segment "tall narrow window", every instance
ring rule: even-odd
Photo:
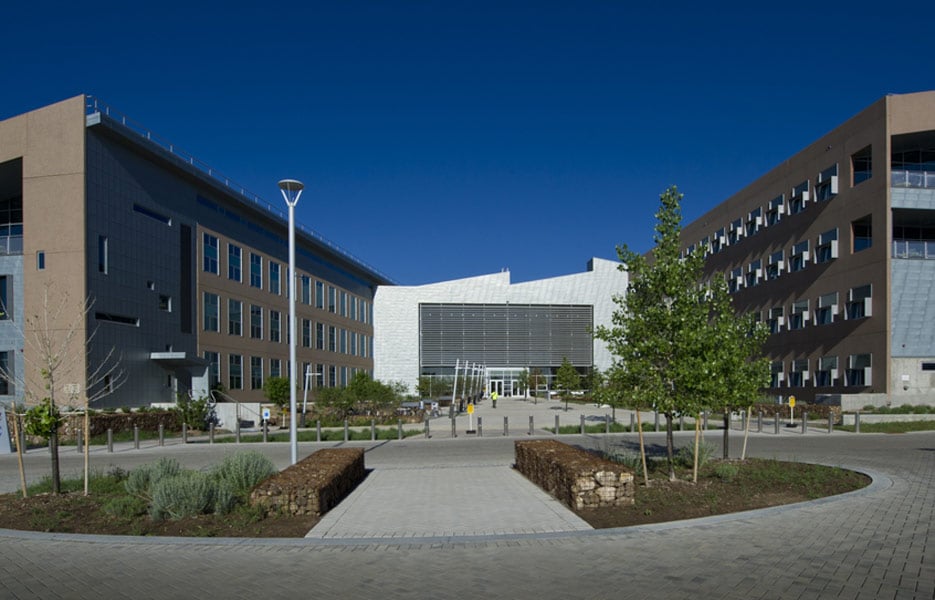
[[[784,195],[781,195],[770,201],[766,216],[766,222],[767,226],[772,226],[778,224],[781,220],[782,216],[785,212],[785,199]]]
[[[872,178],[872,146],[867,146],[851,156],[853,184],[855,186],[871,178]]]
[[[231,354],[229,357],[229,389],[234,390],[243,388],[243,375],[242,370],[243,368],[242,355]]]
[[[242,335],[242,305],[241,301],[233,299],[229,299],[228,308],[228,319],[229,323],[228,330],[228,334],[238,336]]]
[[[324,324],[320,322],[316,322],[316,350],[324,350],[324,341],[325,337],[324,330]]]
[[[36,258],[37,270],[44,270],[46,266],[45,255],[45,251],[37,251]]]
[[[262,307],[257,305],[251,305],[250,310],[250,337],[253,339],[262,339],[263,325],[262,319],[263,311]]]
[[[315,307],[319,309],[324,309],[324,284],[320,281],[315,281]]]
[[[277,377],[277,378],[281,376],[281,359],[277,358],[271,358],[270,361],[270,372],[269,370],[270,377]]]
[[[838,356],[824,356],[819,359],[817,369],[815,375],[815,387],[826,387],[833,386],[838,377]]]
[[[804,270],[809,260],[809,240],[804,241],[794,245],[790,253],[789,268],[790,273]]]
[[[848,363],[848,367],[845,373],[845,385],[850,386],[868,386],[872,384],[872,354],[855,354],[849,356]]]
[[[10,359],[10,352],[6,351],[0,353],[0,373],[2,373],[2,377],[0,377],[0,396],[5,396],[12,395],[14,391],[14,387],[15,375],[12,370],[13,363]]]
[[[312,301],[311,296],[311,280],[308,276],[304,275],[301,278],[301,302],[307,305],[311,305]]]
[[[852,235],[852,251],[855,253],[872,247],[872,216],[868,215],[860,219],[856,220],[851,223]]]
[[[807,299],[793,302],[788,326],[789,330],[794,330],[803,329],[809,320],[809,302]]]
[[[793,215],[803,211],[808,205],[810,198],[810,182],[807,180],[793,188],[790,196],[790,200],[789,204],[790,208],[790,215]]]
[[[311,347],[311,321],[308,319],[302,319],[302,346],[307,348]]]
[[[838,292],[833,292],[819,297],[815,313],[815,325],[825,325],[833,323],[838,311]]]
[[[848,299],[845,315],[848,320],[853,320],[860,319],[872,316],[872,286],[869,284],[861,286],[855,287],[849,290]]]
[[[233,244],[228,244],[228,279],[239,282],[242,281],[242,251],[240,247]]]
[[[838,258],[838,229],[836,228],[825,232],[820,235],[818,240],[818,244],[815,249],[815,263],[820,264]]]
[[[219,274],[218,255],[218,251],[219,245],[218,238],[205,232],[203,235],[203,271],[215,274]]]
[[[336,313],[336,289],[332,286],[328,286],[328,311],[331,313]]]
[[[109,266],[108,263],[108,240],[107,236],[100,235],[98,239],[98,269],[100,273],[107,274]]]
[[[262,257],[251,252],[250,259],[250,285],[255,288],[262,289]]]
[[[771,380],[770,387],[775,388],[781,387],[785,380],[784,366],[782,361],[775,361],[771,363]]]
[[[250,361],[250,369],[251,389],[256,390],[261,390],[263,387],[263,362],[262,357],[256,356],[251,356]]]
[[[280,311],[274,310],[270,310],[270,341],[277,343],[281,342],[281,320]]]
[[[269,291],[276,295],[281,295],[281,289],[280,264],[272,261],[269,261]]]
[[[10,276],[6,275],[2,275],[0,278],[0,320],[12,319],[12,308],[8,294],[8,281]]]
[[[204,331],[219,332],[219,296],[216,294],[205,292],[203,298],[203,309]]]
[[[328,331],[329,338],[328,343],[328,350],[331,352],[336,352],[337,346],[337,331],[335,326],[329,326]]]
[[[834,164],[820,173],[818,178],[818,182],[815,187],[816,201],[822,201],[830,199],[838,194],[838,165]]]
[[[216,388],[220,383],[220,357],[219,353],[210,351],[204,351],[204,357],[208,365],[208,384],[210,389]]]

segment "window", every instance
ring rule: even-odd
[[[316,322],[316,350],[324,350],[324,341],[325,337],[324,330],[324,324],[320,322]]]
[[[323,309],[324,305],[324,284],[320,281],[315,281],[315,307],[319,309]]]
[[[854,354],[849,356],[848,363],[848,367],[845,373],[845,386],[868,386],[872,384],[872,354]]]
[[[242,335],[242,305],[241,301],[233,299],[229,299],[228,306],[228,334],[238,336]]]
[[[251,305],[250,310],[250,337],[253,339],[263,339],[263,310],[261,306],[255,305]]]
[[[0,320],[7,320],[12,318],[12,306],[9,299],[8,287],[10,276],[6,275],[2,275],[0,278]]]
[[[37,270],[44,270],[46,266],[45,255],[45,251],[37,251],[36,258]]]
[[[348,382],[348,370],[346,366],[342,366],[340,370],[340,383],[341,387],[346,387]]]
[[[825,325],[833,323],[835,317],[838,311],[838,293],[834,292],[819,297],[815,313],[815,325]]]
[[[872,178],[872,146],[868,145],[851,156],[851,161],[853,184],[855,186],[871,178]]]
[[[311,347],[311,321],[308,319],[302,319],[302,346],[307,348]]]
[[[270,358],[270,377],[281,377],[281,360],[277,358]]]
[[[251,356],[250,361],[250,371],[251,389],[256,390],[261,390],[263,387],[263,367],[262,369],[263,362],[262,357],[256,356]]]
[[[339,342],[340,340],[340,353],[345,354],[347,353],[347,330],[342,328],[340,331]]]
[[[810,182],[806,180],[793,188],[790,198],[790,216],[804,211],[810,199],[810,194],[809,190]]]
[[[311,305],[311,279],[307,276],[303,275],[301,278],[301,302],[307,305]]]
[[[218,253],[219,249],[219,245],[218,238],[205,232],[203,235],[203,270],[208,273],[219,274],[219,257]]]
[[[808,239],[804,241],[794,245],[790,253],[790,261],[789,271],[790,273],[804,270],[809,259],[809,244]]]
[[[785,378],[783,361],[773,361],[771,364],[771,380],[770,387],[777,388],[783,385]]]
[[[203,300],[204,330],[207,331],[219,332],[219,296],[205,291]]]
[[[852,252],[855,253],[872,247],[872,216],[868,215],[860,219],[856,220],[851,223],[852,237]]]
[[[728,279],[728,288],[730,293],[734,293],[743,288],[744,280],[743,269],[739,267],[732,270]]]
[[[336,289],[332,286],[328,286],[328,311],[331,313],[336,313]]]
[[[238,389],[242,389],[243,385],[242,372],[242,355],[231,354],[229,357],[229,384],[228,388],[232,390]]]
[[[857,287],[849,289],[845,315],[848,320],[859,319],[872,316],[872,286],[869,284]]]
[[[220,356],[218,352],[204,351],[204,357],[208,365],[208,383],[209,389],[216,389],[220,384]]]
[[[759,207],[750,212],[747,217],[745,228],[745,233],[747,237],[755,235],[760,229],[763,223],[762,216],[762,209]]]
[[[816,201],[823,201],[831,199],[838,194],[838,164],[833,165],[819,174],[817,183],[815,187],[815,191]]]
[[[14,388],[15,374],[12,369],[12,362],[10,359],[10,351],[0,352],[0,373],[2,373],[2,377],[0,377],[0,395],[6,396],[14,394]]]
[[[731,245],[735,244],[743,238],[744,232],[744,224],[743,219],[737,219],[731,223],[728,229],[728,244]]]
[[[746,280],[745,283],[746,287],[755,287],[761,281],[763,272],[762,267],[762,261],[758,259],[749,264],[747,268]]]
[[[357,334],[354,332],[350,332],[349,337],[350,355],[355,356],[357,355]]]
[[[262,257],[256,254],[252,253],[250,255],[250,285],[261,290],[263,286],[262,281]]]
[[[361,338],[360,347],[362,352],[361,356],[365,358],[368,357],[368,354],[372,354],[372,350],[368,336],[361,334]]]
[[[280,312],[276,310],[270,310],[270,341],[277,343],[281,342],[281,319]]]
[[[269,261],[269,291],[274,294],[280,295],[281,293],[280,264],[272,261]]]
[[[770,201],[766,216],[766,222],[767,226],[772,226],[778,224],[781,220],[782,215],[785,213],[785,200],[784,195],[781,195]]]
[[[336,387],[337,383],[336,372],[336,367],[333,365],[328,365],[328,373],[329,387]]]
[[[814,383],[816,387],[826,387],[833,386],[838,377],[838,356],[825,356],[818,359],[817,369],[815,375]]]
[[[108,237],[102,235],[98,237],[98,271],[104,274],[108,274],[109,269],[108,260]]]
[[[722,227],[714,233],[712,240],[712,252],[717,253],[721,251],[726,245],[725,231]]]
[[[319,363],[320,364],[316,364],[315,379],[315,383],[314,387],[320,388],[324,387],[324,378],[325,374],[324,365]]]
[[[241,270],[242,266],[242,251],[240,247],[233,244],[228,244],[228,279],[239,282],[242,281],[242,274]]]
[[[818,264],[828,262],[834,259],[838,258],[838,229],[837,228],[821,233],[818,239],[818,244],[815,249],[815,263]]]
[[[808,299],[802,300],[793,303],[789,318],[788,329],[791,330],[798,330],[804,328],[809,318],[809,312],[808,308],[809,304]]]
[[[784,269],[783,251],[779,249],[779,251],[772,253],[769,258],[766,273],[767,280],[775,280],[783,273]]]
[[[158,306],[159,310],[167,312],[172,312],[172,306],[171,297],[167,295],[159,295],[159,301]]]
[[[792,387],[804,387],[809,379],[809,359],[799,359],[792,362],[789,380],[789,385]]]
[[[336,336],[337,338],[336,328],[333,326],[329,326],[328,331],[329,338],[328,343],[328,350],[331,352],[336,352],[336,343],[337,345]]]
[[[345,317],[347,316],[347,293],[341,290],[340,295],[339,308],[339,312],[340,316]]]
[[[349,318],[353,320],[358,320],[358,312],[357,314],[358,307],[357,296],[350,296],[350,305]]]

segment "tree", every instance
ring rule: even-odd
[[[270,377],[265,380],[263,388],[264,395],[268,401],[274,404],[284,412],[291,399],[290,390],[290,382],[289,378],[283,377]]]
[[[565,402],[565,410],[568,411],[568,402],[572,391],[580,390],[580,384],[581,378],[576,368],[568,361],[567,357],[563,357],[562,363],[557,372],[556,382],[561,391],[562,397]]]
[[[630,276],[626,297],[615,297],[618,308],[613,314],[611,327],[599,327],[595,336],[605,341],[615,357],[619,380],[630,388],[636,404],[654,408],[666,418],[666,445],[670,479],[674,479],[673,420],[680,414],[694,414],[697,425],[701,411],[718,403],[718,398],[737,401],[737,394],[764,383],[758,378],[760,362],[755,358],[763,339],[757,328],[750,329],[748,321],[735,317],[720,276],[716,275],[707,283],[703,281],[704,254],[702,249],[685,256],[681,254],[681,194],[673,186],[660,195],[660,207],[656,214],[655,246],[650,257],[631,252],[626,246],[618,248],[618,255]],[[696,430],[696,457],[698,435]]]

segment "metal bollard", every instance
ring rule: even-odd
[[[807,432],[808,416],[807,412],[803,412],[802,415],[801,420],[802,418],[802,424],[801,433],[804,434]]]
[[[215,427],[214,423],[210,423],[209,426],[209,444],[213,444],[215,440]]]
[[[829,408],[828,419],[828,432],[829,434],[833,433],[834,419],[834,414]]]
[[[321,422],[319,418],[317,421],[316,419],[316,441],[320,443],[322,439]]]
[[[780,416],[778,412],[777,411],[774,415],[775,430],[775,434],[780,434]]]
[[[139,431],[139,427],[138,425],[134,425],[134,431],[133,429],[134,439],[134,449],[139,450],[140,446]]]
[[[654,428],[655,432],[659,432],[660,430],[660,422],[659,415],[658,411],[654,411]]]
[[[188,440],[188,428],[187,423],[183,423],[182,426],[182,438],[183,444],[187,444]]]
[[[236,419],[235,430],[235,440],[237,444],[241,443],[241,433],[240,418]]]
[[[478,437],[482,437],[483,435],[482,422],[482,417],[478,417],[477,420],[477,433]]]
[[[560,430],[560,419],[558,414],[556,414],[555,417],[555,434],[559,436]]]
[[[349,441],[349,424],[348,419],[344,419],[344,440],[345,442]]]
[[[684,415],[680,415],[679,418],[679,431],[684,431],[685,427],[684,426]]]
[[[609,434],[610,432],[610,416],[606,414],[605,413],[604,419],[605,417],[605,434]]]
[[[452,415],[451,422],[451,437],[453,438],[457,437],[456,428],[456,417]]]
[[[107,430],[107,440],[108,452],[112,453],[113,451],[113,431],[110,427]]]
[[[860,433],[860,412],[859,410],[855,412],[855,433]]]
[[[759,412],[758,410],[757,421],[757,431],[758,433],[762,433],[763,427],[763,413],[761,409]]]
[[[529,417],[529,435],[533,435],[534,429],[534,418],[531,414]]]
[[[636,424],[635,413],[631,412],[630,417],[630,424],[629,431],[632,433],[636,431]]]
[[[397,426],[397,439],[402,441],[403,437],[403,432],[401,419],[398,419]]]
[[[268,442],[268,421],[264,420],[263,423],[263,442],[266,443]]]
[[[580,415],[580,434],[583,435],[585,434],[585,417],[584,415]]]
[[[159,441],[159,446],[164,446],[165,436],[164,434],[165,432],[163,423],[159,423],[158,429]]]
[[[703,428],[706,432],[708,429],[708,414],[706,410],[702,412],[703,420]]]
[[[431,438],[430,431],[429,418],[427,417],[426,416],[424,423],[424,434],[426,438]]]
[[[371,421],[371,441],[375,441],[376,440],[376,436],[375,421],[373,418]]]
[[[747,431],[747,415],[746,411],[741,412],[741,417],[742,431]]]
[[[80,428],[76,430],[76,444],[77,452],[81,455],[83,448],[83,432]]]
[[[507,416],[504,416],[503,435],[508,437],[509,433],[509,420]]]

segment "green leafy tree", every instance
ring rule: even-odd
[[[575,367],[568,361],[567,357],[563,357],[562,363],[557,372],[556,383],[561,391],[561,395],[565,403],[565,410],[568,411],[568,402],[572,392],[580,389],[581,379],[580,375]]]
[[[284,411],[291,399],[290,392],[290,380],[285,377],[270,377],[265,380],[263,388],[264,395],[266,399]]]
[[[640,255],[624,247],[618,248],[618,255],[630,276],[626,297],[614,298],[619,307],[614,313],[611,327],[599,327],[595,335],[607,343],[617,362],[619,381],[628,387],[637,406],[653,408],[664,415],[666,423],[666,445],[670,480],[676,477],[672,422],[680,414],[695,415],[697,425],[701,411],[724,402],[738,402],[738,395],[764,382],[758,377],[762,363],[756,357],[763,339],[758,328],[751,328],[749,321],[735,317],[720,277],[714,276],[710,285],[703,283],[704,256],[700,250],[687,256],[681,255],[681,194],[672,186],[660,196],[660,207],[656,214],[655,243],[651,256]]]

